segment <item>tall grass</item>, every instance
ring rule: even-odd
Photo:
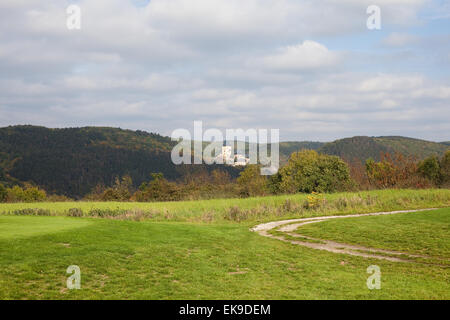
[[[338,193],[319,195],[300,194],[240,199],[221,199],[194,201],[147,203],[121,202],[77,202],[0,204],[0,214],[23,215],[45,215],[108,218],[129,220],[184,221],[209,223],[230,221],[231,222],[250,223],[280,219],[326,215],[357,213],[438,207],[450,207],[450,189],[428,189],[426,190],[384,190],[357,192]]]

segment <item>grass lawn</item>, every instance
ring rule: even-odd
[[[360,245],[373,248],[388,249],[416,254],[450,259],[450,208],[446,208],[434,211],[407,213],[392,215],[372,216],[355,218],[337,219],[307,225],[300,227],[297,231],[298,233],[316,238],[336,241],[344,243]]]
[[[92,223],[91,221],[79,219],[78,220],[68,219],[61,217],[43,217],[37,220],[33,217],[23,216],[16,216],[10,217],[0,216],[0,240],[5,239],[11,239],[22,238],[48,234],[86,226]]]
[[[141,222],[85,218],[0,216],[0,299],[250,299],[450,299],[449,268],[412,263],[398,263],[331,253],[297,246],[276,240],[262,237],[255,233],[249,232],[247,224],[233,223]],[[417,233],[416,229],[409,230],[418,221],[434,228],[449,220],[445,210],[433,220],[421,219],[414,215],[401,215],[408,222],[400,228],[395,221],[394,226],[404,231],[396,237],[408,236],[409,248],[420,250],[423,243],[420,236],[414,237],[408,235]],[[380,266],[382,274],[382,290],[369,290],[366,285],[367,267],[374,264]],[[78,265],[81,270],[81,290],[67,290],[66,285],[66,270],[69,265]],[[439,234],[435,240],[427,238],[426,243],[432,250],[433,254],[444,255],[446,251],[440,251],[440,243],[448,244],[448,238],[440,239],[446,232],[438,226]],[[349,219],[342,219],[339,223],[354,223]]]

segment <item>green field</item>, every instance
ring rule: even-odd
[[[33,203],[0,203],[0,214],[14,214],[18,210],[29,208],[46,209],[49,215],[66,216],[70,208],[80,208],[85,216],[90,216],[95,209],[110,212],[112,216],[120,214],[124,217],[127,210],[132,216],[139,212],[146,214],[145,216],[154,221],[205,222],[222,223],[230,220],[250,223],[301,217],[341,214],[399,210],[450,206],[450,189],[428,189],[426,190],[382,190],[362,192],[354,192],[326,194],[319,197],[324,199],[317,208],[309,209],[303,208],[309,195],[303,194],[249,198],[243,199],[220,199],[196,201],[164,202],[150,203],[128,202],[81,202]],[[238,208],[238,219],[229,218],[229,211],[233,208]]]
[[[305,225],[298,229],[297,232],[312,237],[351,244],[361,245],[373,248],[393,250],[415,254],[450,259],[450,209],[446,208],[435,211],[431,211],[412,213],[408,213],[385,216],[373,216],[354,218],[330,220],[315,224]]]
[[[5,239],[15,239],[32,237],[34,236],[50,234],[72,229],[83,227],[91,224],[91,221],[83,219],[73,220],[69,220],[63,217],[40,217],[39,221],[32,217],[25,216],[21,217],[17,216],[9,217],[0,216],[0,240]]]
[[[371,211],[417,207],[450,206],[449,190],[429,190],[417,191],[399,190],[367,193],[326,195],[328,205],[317,209],[298,209],[294,204],[286,205],[286,198],[302,203],[306,199],[305,195],[235,200],[219,200],[178,203],[127,204],[97,203],[11,204],[0,206],[4,213],[0,219],[0,299],[422,299],[450,299],[449,267],[419,263],[400,263],[327,252],[303,247],[264,237],[249,231],[249,227],[255,225],[257,220],[269,220],[273,214],[279,219],[292,216],[309,216],[336,213],[359,213]],[[424,253],[448,259],[449,208],[438,211],[377,217],[340,219],[302,227],[318,237],[371,246]],[[64,215],[69,208],[78,207],[85,209],[94,206],[135,208],[136,204],[145,208],[174,210],[173,221],[132,221],[113,219],[31,216],[12,215],[12,210],[38,207],[51,209],[53,214]],[[258,207],[262,204],[286,209],[278,215],[274,213],[249,218],[241,222],[223,219],[228,209],[239,205],[243,211]],[[367,267],[374,264],[380,266],[382,273],[382,290],[369,290],[366,285]],[[78,265],[81,270],[81,290],[67,290],[66,285],[68,265]],[[201,221],[205,211],[211,211],[216,219],[207,222]],[[376,198],[371,202],[360,201],[366,197]]]

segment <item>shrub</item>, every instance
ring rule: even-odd
[[[15,186],[11,188],[7,188],[7,202],[40,202],[45,201],[47,197],[45,191],[40,189],[36,187],[27,186],[25,190],[18,186]]]
[[[82,209],[78,208],[71,208],[70,210],[69,208],[68,214],[69,216],[74,217],[81,217],[83,216],[83,212]]]
[[[351,179],[355,182],[354,191],[359,190],[369,190],[373,187],[370,183],[364,163],[359,159],[355,158],[355,159],[346,161],[349,167]]]
[[[441,177],[441,170],[439,161],[437,157],[436,156],[432,156],[428,158],[427,158],[420,162],[418,167],[418,171],[423,177],[427,178],[431,181],[436,185],[440,183]]]
[[[120,178],[116,176],[113,186],[107,188],[101,184],[97,184],[91,191],[91,193],[85,196],[85,200],[106,201],[129,201],[134,191],[133,188],[133,183],[132,179],[128,174]]]
[[[125,215],[127,211],[123,209],[103,209],[93,208],[89,213],[90,216],[97,217],[116,217],[121,215]]]
[[[325,201],[324,197],[320,193],[312,192],[310,196],[309,194],[305,203],[305,207],[308,209],[315,209],[319,208],[323,205]]]
[[[406,157],[399,153],[392,156],[388,153],[382,155],[381,160],[382,161],[376,162],[372,159],[366,160],[366,168],[370,183],[377,188],[426,188],[431,186],[430,180],[420,175],[416,161],[411,157]]]
[[[116,191],[112,188],[107,188],[100,197],[102,201],[119,201],[120,199],[120,197]]]
[[[283,190],[281,188],[282,177],[279,171],[277,173],[269,177],[267,183],[267,190],[272,194],[279,194],[283,193]]]
[[[442,158],[440,164],[440,173],[442,181],[442,185],[445,186],[450,186],[450,150],[448,150]]]
[[[50,210],[46,209],[32,208],[26,208],[24,209],[13,210],[15,211],[11,212],[15,215],[25,215],[44,216],[50,216],[51,214]]]
[[[314,192],[332,192],[350,189],[352,182],[350,178],[349,169],[346,163],[338,157],[320,154],[312,150],[305,150],[292,154],[287,165],[281,169],[281,191],[290,193],[303,192],[309,193]]]
[[[45,191],[40,189],[37,187],[28,187],[28,188],[24,190],[25,201],[28,202],[41,202],[46,200],[46,193]]]
[[[238,206],[233,206],[226,211],[224,218],[227,220],[229,220],[239,222],[248,218],[248,212],[245,211],[240,209]]]
[[[135,200],[140,202],[159,201],[177,201],[183,199],[183,194],[181,188],[175,183],[167,181],[164,177],[162,173],[152,173],[152,179],[149,183],[144,183],[140,186],[138,191],[134,195]]]
[[[25,201],[24,190],[18,186],[14,186],[11,188],[7,188],[7,202],[23,202]]]
[[[261,175],[260,170],[260,166],[256,165],[248,165],[240,174],[240,175],[237,179],[237,183],[239,187],[239,192],[240,196],[246,197],[257,196],[261,196],[267,194],[267,180],[266,176]]]

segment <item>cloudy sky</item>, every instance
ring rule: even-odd
[[[177,128],[192,129],[194,120],[202,120],[207,128],[279,128],[282,140],[310,140],[327,141],[355,135],[401,135],[439,141],[450,140],[450,0],[150,0],[0,0],[0,125],[31,124],[53,127],[84,126],[109,126],[150,131],[168,135]],[[382,30],[368,30],[366,9],[373,3],[381,8]],[[81,7],[81,30],[68,30],[66,9],[71,3]]]

